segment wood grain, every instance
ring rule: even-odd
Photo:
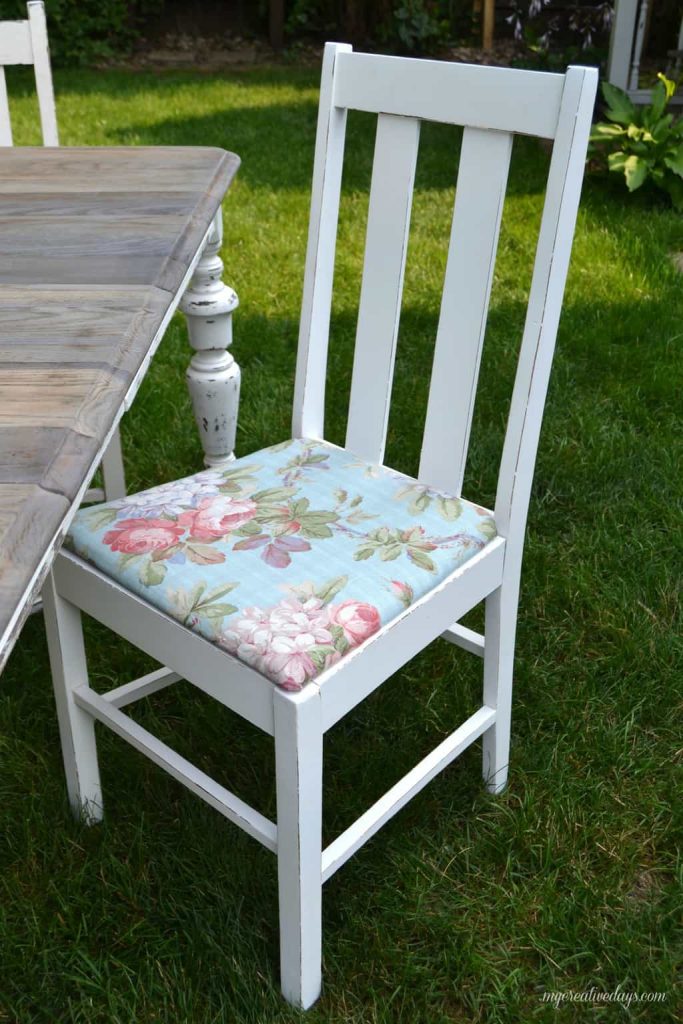
[[[240,163],[236,156],[216,148],[7,149],[0,156],[0,670],[19,632],[34,593],[38,590],[98,461],[104,443],[128,403],[202,243],[214,215]]]

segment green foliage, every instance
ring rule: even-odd
[[[85,65],[121,53],[128,53],[138,37],[142,20],[163,8],[164,0],[49,0],[45,0],[52,62],[54,66]],[[26,15],[26,3],[22,0],[0,0],[0,19],[24,19]]]
[[[674,120],[674,115],[665,111],[676,88],[675,84],[659,73],[650,106],[637,108],[624,91],[608,83],[602,83],[603,95],[607,104],[606,115],[608,122],[598,122],[593,127],[591,142],[599,144],[599,152],[606,154],[609,170],[623,175],[628,189],[631,193],[647,182],[666,192],[676,209],[683,210],[683,119]]]
[[[681,656],[680,543],[680,351],[682,279],[667,254],[683,250],[683,218],[664,204],[645,210],[592,179],[584,189],[530,509],[516,659],[510,789],[494,799],[481,787],[478,744],[437,778],[329,882],[324,893],[324,997],[305,1017],[278,996],[277,869],[272,855],[111,734],[100,732],[106,822],[90,830],[70,819],[41,615],[30,616],[0,684],[0,1021],[4,1024],[638,1024],[680,1024],[675,990],[681,877],[674,822],[681,732],[672,710],[680,700]],[[237,454],[241,456],[289,436],[320,69],[291,67],[202,74],[69,70],[56,74],[57,101],[63,145],[207,145],[233,148],[244,162],[224,205],[226,279],[240,295],[233,351],[243,372]],[[325,842],[330,841],[481,704],[481,661],[439,639],[325,735]],[[386,463],[408,473],[416,472],[452,212],[457,132],[428,122],[422,128]],[[513,149],[464,495],[492,503],[514,355],[522,332],[548,158],[532,139],[518,137]],[[276,814],[272,740],[184,682],[131,706],[134,719],[269,817]],[[203,457],[184,377],[190,354],[183,320],[176,316],[122,425],[129,493],[198,471]],[[349,114],[326,411],[332,442],[344,443],[376,117]],[[157,666],[86,616],[91,685],[107,690]],[[550,1006],[541,992],[617,988],[668,993],[664,1004]],[[12,98],[16,144],[39,141],[33,95],[19,88]],[[394,564],[373,557],[389,581]]]
[[[392,28],[402,47],[409,52],[424,52],[447,39],[449,32],[449,20],[439,16],[441,4],[422,0],[404,0],[394,10]]]
[[[290,37],[306,34],[330,38],[341,38],[356,42],[373,40],[392,49],[412,53],[430,52],[447,42],[453,34],[453,22],[456,12],[453,0],[402,0],[394,4],[378,4],[369,0],[356,0],[352,3],[340,4],[334,0],[293,0],[288,7],[286,27]]]

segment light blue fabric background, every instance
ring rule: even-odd
[[[73,550],[138,595],[211,640],[225,646],[282,685],[295,689],[392,618],[477,552],[495,536],[495,526],[488,511],[417,485],[410,477],[356,460],[350,453],[318,441],[292,440],[235,461],[226,471],[211,470],[116,501],[79,511],[67,539]]]

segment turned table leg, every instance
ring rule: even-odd
[[[180,308],[187,318],[190,345],[195,351],[187,371],[186,377],[207,466],[220,466],[234,459],[234,451],[240,386],[240,368],[227,350],[232,342],[232,314],[239,304],[236,293],[222,282],[223,263],[219,255],[222,241],[222,218],[220,209],[216,215],[192,280],[180,303]]]

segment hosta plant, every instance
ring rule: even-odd
[[[590,141],[598,145],[593,150],[607,155],[607,162],[610,171],[623,175],[629,191],[633,192],[647,182],[665,191],[677,209],[683,209],[683,118],[675,119],[672,113],[667,112],[667,106],[676,89],[675,84],[660,73],[653,91],[651,104],[637,108],[624,91],[608,83],[602,83],[603,96],[607,105],[605,112],[608,121],[596,123],[593,127]]]

